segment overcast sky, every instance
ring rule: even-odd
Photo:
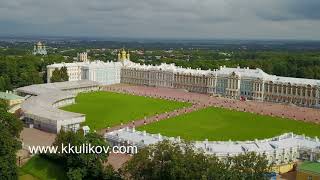
[[[258,39],[312,39],[320,40],[320,0],[0,0],[0,35],[41,35],[86,36],[120,37],[147,38],[208,38],[212,39],[219,38]]]

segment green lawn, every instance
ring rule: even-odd
[[[245,112],[239,112],[226,109],[209,107],[205,109],[187,114],[153,123],[142,127],[139,127],[138,130],[145,130],[151,133],[160,133],[167,136],[172,136],[174,137],[179,136],[184,139],[189,140],[202,140],[206,139],[213,140],[254,140],[255,138],[260,139],[273,137],[288,132],[293,132],[297,134],[304,134],[310,136],[316,136],[320,137],[320,125],[285,119],[268,116],[257,115]]]
[[[37,156],[32,157],[20,170],[20,174],[19,179],[22,180],[63,180],[67,179],[66,177],[66,173],[64,169],[56,163],[50,160],[48,160],[36,155]]]
[[[22,174],[24,175],[20,175],[18,179],[21,180],[38,180],[40,179],[36,178],[33,176],[29,174]]]
[[[299,169],[305,171],[316,173],[320,173],[320,163],[318,162],[312,162],[306,161],[299,165]]]
[[[172,111],[181,108],[185,106],[189,106],[192,104],[188,103],[178,102],[159,99],[130,95],[117,93],[107,92],[95,92],[91,93],[85,93],[79,94],[76,98],[76,104],[70,105],[61,109],[68,111],[81,113],[86,114],[86,120],[85,124],[89,126],[92,129],[98,130],[110,126],[110,127],[124,123],[150,116],[154,115],[157,113],[162,113]]]

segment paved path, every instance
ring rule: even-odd
[[[204,104],[195,104],[190,107],[188,107],[165,113],[160,114],[143,119],[141,119],[134,121],[125,124],[112,127],[108,129],[106,128],[99,131],[99,134],[104,135],[105,132],[112,131],[127,127],[137,127],[141,126],[155,122],[177,116],[194,111],[196,111],[207,107],[209,107]]]
[[[124,163],[125,163],[132,158],[132,156],[127,154],[118,154],[110,153],[108,157],[108,159],[106,163],[104,164],[110,165],[116,170],[117,170],[122,167]]]
[[[38,145],[43,146],[50,146],[54,141],[56,137],[56,134],[45,132],[37,129],[31,128],[23,128],[23,129],[20,135],[20,138],[24,145],[27,146],[27,145],[34,146]]]

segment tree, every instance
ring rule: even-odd
[[[69,179],[117,179],[120,177],[118,173],[114,171],[115,170],[111,167],[104,168],[102,163],[108,158],[108,154],[103,152],[99,154],[87,153],[81,152],[83,153],[73,153],[67,154],[63,153],[57,154],[47,154],[48,157],[57,160],[66,165],[67,169],[67,174]],[[82,132],[63,131],[63,129],[57,136],[53,145],[59,147],[58,150],[62,153],[62,145],[68,145],[80,147],[80,146],[85,145],[91,144],[93,146],[98,146],[107,148],[107,144],[103,137],[95,133],[89,133],[84,136]]]
[[[103,173],[102,178],[103,176],[103,180],[121,180],[122,178],[120,173],[115,171],[111,165],[106,165],[108,166],[105,166],[102,173]]]
[[[265,175],[270,171],[270,166],[267,159],[266,160],[266,156],[262,155],[257,155],[256,153],[252,152],[250,153],[240,154],[240,155],[233,157],[230,158],[231,164],[231,168],[230,170],[232,171],[236,178],[243,179],[266,179]]]
[[[65,67],[60,68],[62,69],[55,68],[55,69],[52,73],[52,75],[50,81],[53,82],[59,82],[68,81],[69,79],[68,73],[67,72],[67,68]]]
[[[0,111],[7,111],[8,109],[8,105],[7,101],[0,99]]]
[[[16,152],[21,148],[21,144],[19,140],[18,140],[20,132],[22,131],[23,126],[21,121],[12,114],[11,114],[6,111],[6,107],[0,109],[0,163],[0,179],[18,179],[17,167],[16,162]]]
[[[50,81],[51,82],[61,82],[61,77],[60,70],[58,68],[54,68],[56,69],[52,72],[52,75]]]
[[[1,128],[4,128],[0,126],[0,137],[1,135],[0,142],[0,169],[0,179],[18,179],[18,176],[16,162],[16,154],[15,154],[20,147],[20,143],[14,138],[11,135],[8,130],[4,129]]]
[[[62,67],[60,70],[61,80],[64,81],[68,81],[69,79],[68,73],[67,72],[67,68],[66,67]]]
[[[230,173],[231,169],[231,161],[228,159],[225,161],[224,162],[220,160],[216,157],[214,156],[210,156],[209,158],[208,156],[209,165],[207,169],[206,175],[206,179],[214,180],[217,179],[232,179],[233,175],[234,174]]]
[[[303,76],[303,77],[313,79],[311,78],[315,78],[314,77],[313,67],[306,67],[308,68],[303,68],[304,75]]]
[[[69,180],[82,180],[84,178],[83,175],[84,174],[82,169],[80,168],[74,168],[76,169],[71,169],[67,172],[67,176]]]
[[[189,179],[208,179],[212,180],[219,179],[267,179],[266,174],[270,171],[270,166],[267,159],[263,156],[257,155],[253,153],[242,154],[234,157],[231,157],[221,160],[215,156],[211,155],[205,155],[203,152],[195,151],[193,146],[187,143],[177,144],[166,140],[157,144],[146,147],[142,149],[130,160],[126,163],[122,170],[123,172],[123,176],[132,179],[150,179],[159,180]]]
[[[6,84],[4,79],[1,75],[0,77],[0,91],[6,91]]]
[[[178,144],[167,141],[162,142],[142,149],[124,166],[123,171],[126,175],[130,176],[131,179],[201,179],[206,173],[208,162],[204,154],[202,153],[195,152],[190,144],[182,146]]]

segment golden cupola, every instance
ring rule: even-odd
[[[129,52],[127,52],[123,49],[121,49],[118,53],[118,61],[125,61],[130,60],[130,56]]]
[[[126,59],[126,51],[123,49],[122,48],[121,55],[121,59],[124,60]]]

